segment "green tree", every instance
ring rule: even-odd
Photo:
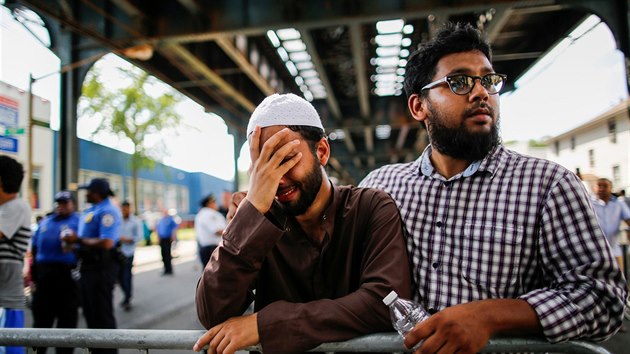
[[[132,178],[133,204],[138,211],[138,171],[147,168],[155,168],[155,161],[161,161],[168,151],[163,142],[149,146],[147,142],[147,137],[170,129],[174,130],[180,125],[181,117],[175,112],[175,107],[181,100],[182,96],[171,88],[163,84],[146,72],[136,67],[126,68],[118,68],[123,86],[110,84],[111,78],[102,75],[96,65],[89,71],[83,86],[82,96],[79,103],[79,119],[100,120],[92,134],[93,138],[96,134],[103,132],[115,135],[120,139],[127,139],[133,146],[130,163]]]

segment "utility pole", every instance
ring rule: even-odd
[[[32,73],[29,73],[28,98],[28,113],[27,132],[28,142],[27,165],[27,188],[26,190],[28,203],[33,209],[33,198],[34,190],[32,174],[33,174],[33,153],[34,139],[33,135],[34,131],[33,118],[33,100],[32,87],[34,80]]]

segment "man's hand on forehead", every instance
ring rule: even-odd
[[[275,197],[281,178],[292,168],[297,164],[302,157],[302,153],[297,151],[297,147],[301,143],[299,139],[287,140],[290,130],[285,128],[275,133],[261,145],[261,128],[257,125],[252,134],[250,144],[250,154],[252,161],[250,172],[251,178],[250,189],[246,197],[254,207],[262,213],[266,213],[269,209]]]

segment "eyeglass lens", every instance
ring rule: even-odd
[[[448,77],[448,82],[451,89],[454,93],[462,95],[471,92],[476,80],[479,77],[475,77],[461,74],[463,75],[455,75]],[[505,80],[500,74],[489,74],[480,78],[481,85],[486,89],[488,93],[493,94],[498,93],[501,89]]]

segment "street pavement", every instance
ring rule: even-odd
[[[178,241],[173,253],[174,257],[173,262],[174,276],[161,276],[163,268],[159,246],[150,246],[137,248],[134,259],[133,295],[131,311],[126,311],[119,305],[123,298],[122,291],[116,286],[114,298],[115,315],[118,329],[166,329],[189,330],[204,330],[197,319],[194,302],[195,290],[197,282],[201,273],[201,265],[197,257],[196,241]],[[193,351],[161,350],[150,350],[151,353],[189,354]],[[30,311],[25,311],[26,327],[32,327],[32,317]],[[137,354],[139,350],[131,349],[120,349],[119,354]],[[79,328],[87,328],[81,312],[79,318]]]
[[[201,272],[201,265],[197,258],[195,241],[179,241],[174,252],[174,276],[161,276],[162,270],[162,264],[159,246],[139,247],[136,252],[134,263],[134,268],[132,310],[127,312],[119,305],[122,299],[122,293],[117,285],[114,296],[115,314],[119,329],[165,329],[188,330],[203,330],[197,319],[194,301],[195,288]],[[615,354],[624,354],[629,352],[630,344],[630,332],[619,332],[610,340],[602,344],[607,349]],[[169,353],[176,354],[193,353],[192,351],[160,350],[151,350],[150,353]],[[30,327],[32,322],[30,311],[26,311],[26,326]],[[137,354],[138,350],[119,350],[119,354]],[[85,328],[85,323],[81,314],[79,328]],[[625,320],[625,327],[630,330],[630,321]]]

